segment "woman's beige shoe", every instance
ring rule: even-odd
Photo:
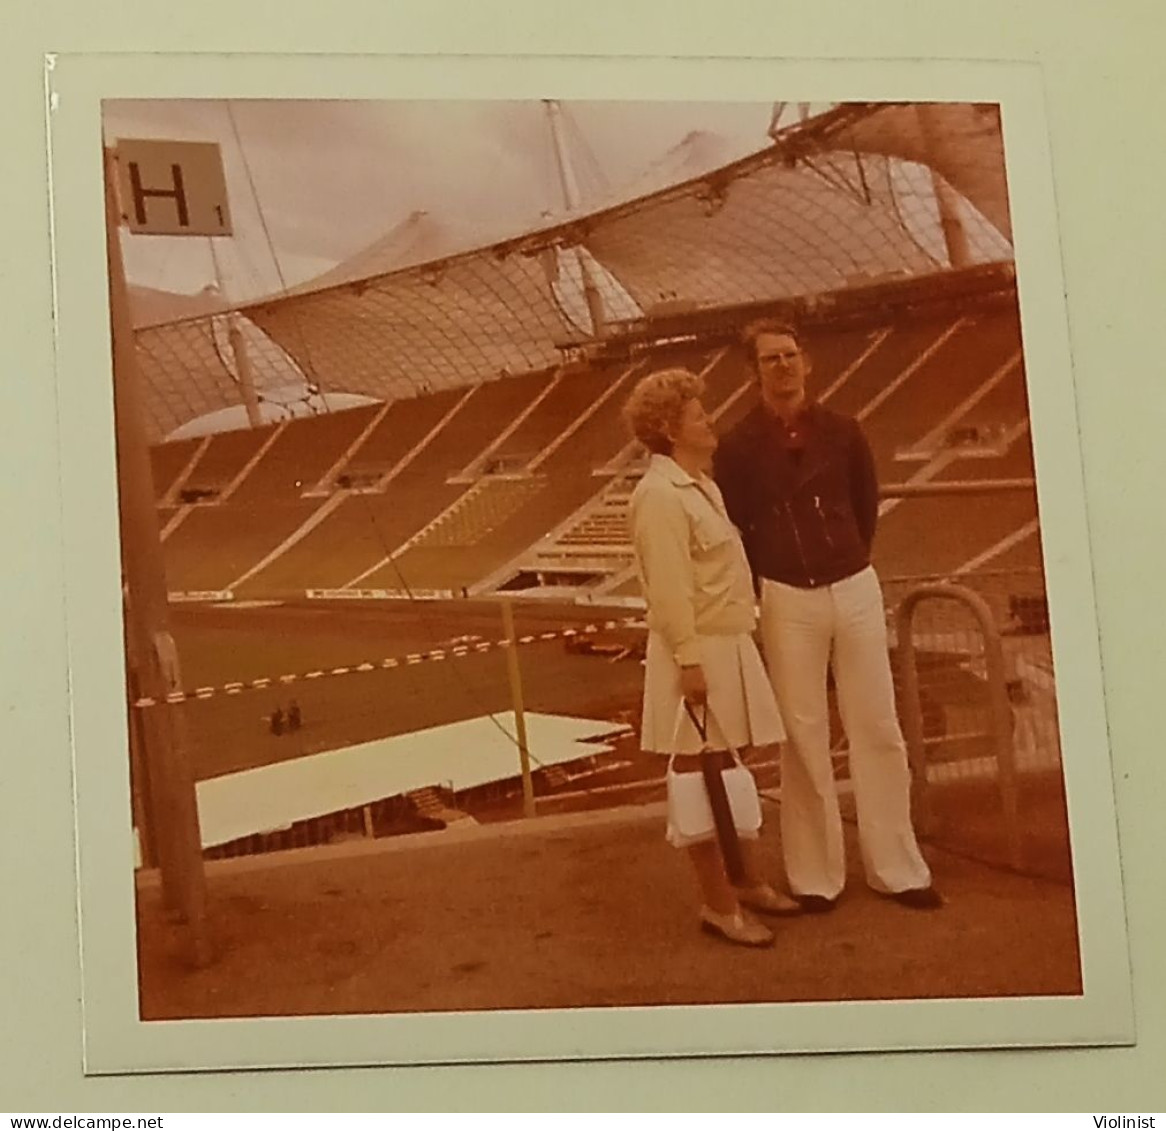
[[[753,887],[737,889],[738,900],[744,906],[754,911],[777,916],[791,916],[801,914],[803,909],[796,900],[778,891],[768,884],[760,884]]]
[[[717,935],[727,941],[738,945],[754,947],[764,947],[772,945],[775,941],[775,936],[767,927],[745,915],[740,909],[730,914],[719,914],[707,907],[702,907],[700,914],[701,929],[708,933]]]

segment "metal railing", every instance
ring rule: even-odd
[[[930,777],[914,622],[918,608],[925,601],[951,601],[960,603],[974,615],[981,634],[990,717],[989,730],[1006,833],[1009,861],[1015,869],[1023,866],[1023,849],[1020,825],[1013,710],[1009,695],[1009,678],[1001,636],[988,601],[966,586],[943,582],[917,585],[902,598],[895,613],[901,701],[900,712],[912,773],[912,801],[916,826],[924,836],[932,830],[933,822],[930,804]]]

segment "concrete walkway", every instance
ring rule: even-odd
[[[146,1019],[572,1007],[583,1006],[1072,994],[1081,990],[1072,889],[1055,868],[1043,878],[1017,875],[958,853],[932,847],[926,851],[948,905],[940,912],[911,912],[868,891],[857,871],[834,914],[776,921],[778,944],[765,952],[730,947],[697,931],[695,891],[684,858],[663,843],[661,804],[459,828],[208,864],[207,876],[219,960],[207,970],[191,971],[182,964],[179,934],[164,913],[157,884],[147,875],[138,882],[142,1011]],[[960,814],[973,844],[995,818],[964,810]],[[772,811],[761,843],[777,874],[779,850]],[[850,858],[858,868],[853,828],[848,826]]]

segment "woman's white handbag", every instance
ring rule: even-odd
[[[679,773],[673,768],[674,754],[669,762],[666,780],[669,840],[691,843],[714,836],[716,831],[714,816],[702,772]],[[733,824],[740,835],[755,836],[762,825],[762,813],[759,795],[753,775],[742,762],[739,752],[726,741],[726,746],[733,759],[733,766],[720,771],[733,819]],[[703,739],[703,751],[710,750],[708,741]],[[682,715],[678,721],[678,729],[682,722]]]

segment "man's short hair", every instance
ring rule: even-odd
[[[800,334],[793,324],[777,318],[770,317],[758,319],[746,325],[741,334],[741,340],[748,351],[751,363],[756,367],[757,357],[757,340],[761,335],[789,336],[801,350],[802,346]]]

